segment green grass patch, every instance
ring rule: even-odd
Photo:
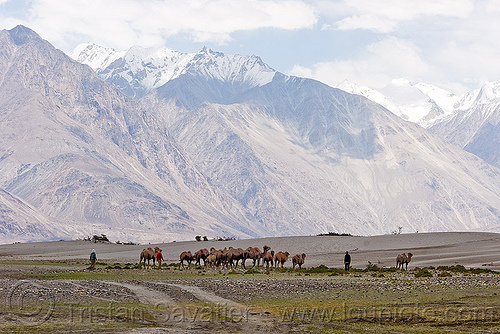
[[[347,288],[335,288],[329,291],[313,291],[297,296],[286,295],[251,299],[247,304],[261,312],[267,312],[281,321],[292,324],[293,326],[306,325],[326,333],[347,332],[366,332],[367,328],[374,332],[423,333],[444,333],[452,331],[487,331],[494,332],[500,330],[500,297],[496,293],[497,288],[483,289],[479,287],[464,289],[459,286],[426,287],[416,281],[408,281],[408,285],[400,284],[398,288],[408,286],[405,290],[365,289],[362,284]],[[333,279],[339,283],[354,281],[362,283],[363,278],[358,281],[354,278],[345,276]]]
[[[477,275],[482,274],[500,274],[500,272],[485,268],[467,268],[462,265],[455,265],[451,266],[441,266],[437,267],[437,270],[444,271],[448,271],[456,273],[469,274],[473,274]]]
[[[23,305],[22,309],[12,309],[8,308],[3,312],[7,319],[0,324],[0,332],[5,333],[43,333],[48,332],[57,333],[80,332],[83,330],[86,332],[106,332],[129,328],[136,328],[157,326],[159,322],[154,305],[146,305],[138,303],[96,302],[91,304],[61,303],[56,303],[48,305],[38,305],[32,309]]]
[[[416,278],[425,277],[433,277],[433,275],[429,270],[425,269],[420,269],[415,271],[414,275]]]

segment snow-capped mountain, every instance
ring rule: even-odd
[[[184,155],[181,147],[165,132],[155,132],[142,117],[144,110],[118,90],[102,80],[88,67],[75,62],[25,27],[19,26],[11,30],[0,32],[0,116],[0,188],[22,199],[49,219],[62,221],[80,237],[99,231],[119,240],[145,241],[158,240],[163,241],[200,235],[226,235],[244,237],[260,235],[258,225],[249,230],[251,219],[228,194],[211,186],[206,179]],[[57,236],[68,237],[65,233],[60,232]],[[48,232],[54,230],[47,225]]]
[[[141,97],[154,89],[162,86],[169,81],[173,80],[186,73],[191,73],[220,82],[237,83],[244,83],[246,88],[250,88],[264,85],[271,81],[276,72],[265,64],[256,56],[247,57],[238,55],[227,55],[213,51],[205,47],[197,53],[181,53],[164,47],[152,48],[146,48],[135,46],[126,51],[117,51],[89,43],[78,46],[69,56],[81,63],[91,66],[102,78],[118,87],[129,96]]]
[[[409,120],[409,116],[402,111],[398,105],[387,96],[378,91],[374,89],[369,87],[356,84],[347,80],[345,80],[335,86],[337,88],[350,93],[363,96],[374,102],[379,104],[383,106],[392,112],[396,115],[406,120]]]
[[[433,136],[419,126],[405,122],[378,106],[360,97],[353,96],[311,80],[277,76],[270,84],[253,90],[243,101],[229,105],[205,105],[191,112],[185,112],[171,104],[155,107],[166,119],[169,129],[191,158],[210,179],[213,184],[226,189],[276,235],[289,228],[294,234],[333,229],[358,234],[388,233],[397,221],[408,231],[482,229],[481,225],[495,226],[497,218],[490,219],[491,211],[473,209],[472,203],[480,208],[499,192],[484,183],[482,174],[487,170],[494,174],[492,167]]]
[[[377,90],[367,87],[344,81],[337,85],[338,88],[354,94],[362,95],[373,101],[382,105],[395,114],[404,119],[418,124],[424,127],[428,127],[453,113],[459,97],[447,91],[430,84],[420,83],[413,85],[408,79],[395,79],[381,89]]]
[[[500,218],[500,171],[417,125],[403,120],[372,101],[325,85],[317,81],[287,76],[273,70],[257,57],[226,55],[205,49],[168,67],[180,69],[161,85],[147,78],[150,73],[146,68],[140,81],[139,58],[120,56],[100,48],[99,57],[86,53],[86,58],[105,65],[110,72],[99,72],[102,80],[88,66],[75,62],[30,30],[22,26],[0,33],[0,188],[23,201],[47,219],[47,233],[52,232],[51,221],[63,222],[76,234],[83,230],[107,234],[112,240],[153,241],[193,239],[195,235],[248,237],[253,236],[307,235],[334,231],[361,235],[389,233],[400,225],[407,232],[474,230],[498,229]],[[134,90],[133,84],[111,86],[121,76],[122,82],[137,83],[143,92],[126,95],[122,91]],[[126,72],[133,68],[135,72],[126,81]],[[166,73],[158,65],[155,73]]]
[[[461,95],[456,95],[430,84],[420,83],[413,85],[407,80],[401,79],[392,82],[381,90],[376,90],[345,81],[339,84],[339,88],[352,93],[364,96],[382,105],[403,119],[416,123],[426,128],[455,145],[459,146],[481,158],[490,164],[500,167],[500,134],[497,134],[500,115],[500,82],[487,82],[479,89],[468,91]]]
[[[186,65],[192,60],[195,54],[185,54],[166,48],[144,48],[135,46],[126,51],[117,51],[113,49],[103,47],[90,43],[78,45],[78,47],[69,55],[79,62],[88,65],[98,73],[99,75],[119,88],[128,95],[138,97],[142,96],[154,88],[160,87],[168,81],[178,76],[184,70]]]
[[[499,131],[500,115],[500,83],[496,82],[486,82],[480,89],[468,92],[455,104],[456,110],[452,115],[434,124],[430,130],[438,135],[443,137],[450,142],[478,156],[490,164],[500,167],[500,135]]]

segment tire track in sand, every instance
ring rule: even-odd
[[[224,298],[195,286],[178,284],[170,283],[156,283],[159,284],[173,286],[181,289],[191,294],[197,298],[217,305],[224,305],[228,307],[232,307],[242,309],[247,309],[248,307],[244,305],[238,303],[229,299]]]
[[[161,291],[151,289],[144,286],[120,282],[106,281],[104,282],[111,285],[115,285],[127,288],[135,294],[141,303],[146,304],[152,304],[154,305],[161,304],[176,305],[175,301],[167,294]]]

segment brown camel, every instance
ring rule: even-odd
[[[244,263],[244,262],[246,251],[241,248],[237,248],[237,249],[230,247],[228,250],[227,254],[227,258],[226,267],[229,265],[232,269],[233,265],[237,268],[238,263],[241,259],[242,261],[242,265],[246,270]]]
[[[222,249],[224,250],[218,250],[216,253],[216,267],[218,268],[222,265],[223,267],[226,263],[227,255],[227,248]]]
[[[184,262],[185,260],[188,264],[188,270],[190,267],[190,265],[193,260],[195,260],[195,258],[190,251],[185,251],[180,254],[180,267],[183,268],[184,268]]]
[[[250,259],[253,260],[253,264],[252,269],[257,263],[257,267],[261,266],[260,265],[260,259],[262,258],[263,254],[258,247],[248,247],[246,250],[246,256],[243,262],[244,268],[246,259]]]
[[[306,255],[307,254],[303,253],[301,254],[297,254],[292,257],[293,270],[294,268],[295,270],[295,266],[298,265],[300,270],[302,268],[300,267],[304,264]]]
[[[204,267],[206,267],[206,259],[209,255],[209,251],[206,249],[200,249],[195,253],[196,263],[197,265],[201,265],[201,260],[205,261],[204,262]]]
[[[273,266],[274,260],[274,250],[271,250],[269,253],[270,247],[268,246],[264,246],[263,249],[263,255],[262,259],[263,259],[262,265],[264,265],[265,262],[266,264],[266,268],[269,268],[269,265]]]
[[[407,270],[408,264],[410,262],[413,255],[412,253],[408,253],[408,255],[407,256],[404,252],[403,254],[399,254],[397,257],[396,264],[396,268],[400,268],[403,269],[403,265],[405,265],[405,269]]]
[[[144,249],[143,250],[140,255],[140,257],[139,266],[143,261],[144,269],[146,268],[146,259],[147,261],[148,268],[150,265],[150,260],[153,260],[153,265],[155,265],[156,257],[155,251],[150,247]]]
[[[209,254],[205,261],[205,266],[207,266],[209,268],[213,268],[216,264],[216,254]]]
[[[284,263],[287,261],[290,254],[286,250],[286,252],[279,251],[274,257],[275,265],[276,269],[281,263],[281,268],[284,268]]]

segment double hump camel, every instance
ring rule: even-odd
[[[408,255],[407,255],[404,253],[398,255],[396,261],[396,268],[400,268],[403,269],[403,265],[405,265],[405,269],[407,270],[408,264],[410,262],[413,255],[412,253],[408,253]]]
[[[301,254],[297,254],[292,257],[293,270],[294,268],[295,270],[295,266],[298,265],[300,270],[302,268],[300,267],[304,264],[306,255],[307,254],[303,253]]]
[[[281,268],[284,268],[284,263],[287,261],[290,254],[286,250],[286,252],[279,251],[275,256],[274,259],[275,263],[275,267],[278,268],[279,264],[281,264]]]
[[[289,259],[290,253],[286,252],[280,251],[275,254],[274,250],[271,250],[269,246],[264,246],[262,253],[258,247],[249,247],[246,249],[232,247],[216,250],[213,246],[209,251],[206,249],[199,249],[194,255],[189,251],[185,251],[180,254],[180,267],[184,269],[184,263],[187,263],[189,269],[192,262],[196,261],[196,264],[200,265],[202,259],[204,262],[204,267],[219,268],[221,265],[227,269],[232,268],[237,268],[239,262],[245,270],[246,268],[245,260],[250,259],[253,263],[252,269],[256,264],[259,268],[262,259],[262,267],[265,263],[268,270],[269,266],[278,268],[280,264],[283,269],[286,261]],[[292,260],[294,269],[297,264],[301,270],[306,254],[296,254]],[[152,257],[154,262],[154,257]]]
[[[140,255],[140,257],[139,266],[143,261],[144,269],[146,268],[146,262],[147,260],[147,265],[149,268],[150,264],[150,260],[153,260],[153,266],[155,265],[156,257],[157,252],[158,254],[159,248],[160,247],[155,247],[154,251],[151,247],[150,247],[143,249],[143,250]]]

